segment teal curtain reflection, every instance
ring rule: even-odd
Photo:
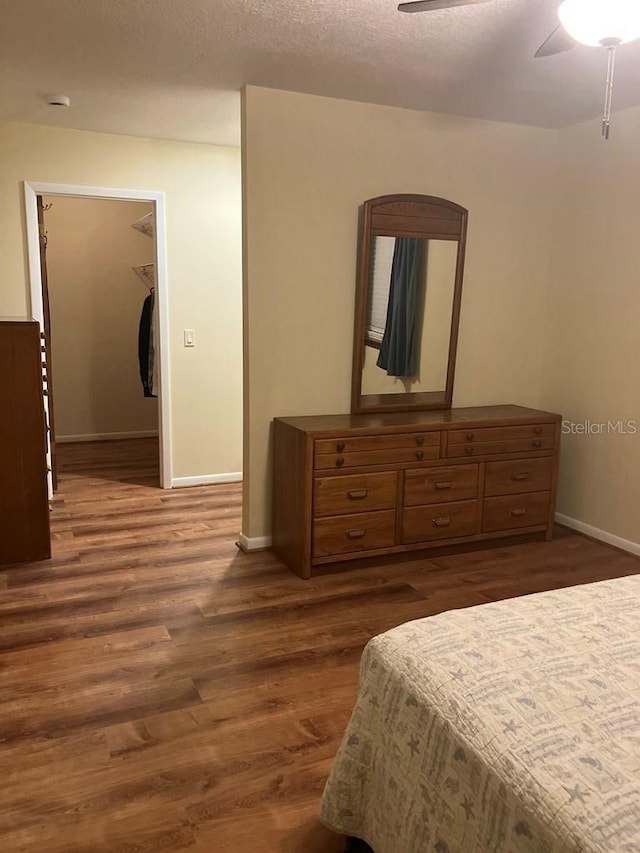
[[[396,238],[392,266],[390,288],[385,329],[377,363],[389,376],[410,377],[415,376],[415,346],[416,308],[419,296],[419,283],[422,264],[423,241],[418,238]]]

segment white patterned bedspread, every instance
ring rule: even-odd
[[[363,653],[358,701],[322,798],[321,820],[335,831],[365,839],[377,853],[520,853],[640,853],[640,579],[639,575],[445,613],[401,626],[372,640]]]

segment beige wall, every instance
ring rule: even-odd
[[[148,289],[132,269],[134,265],[151,263],[155,260],[154,241],[130,225],[153,208],[147,203],[82,198],[45,197],[44,201],[52,206],[45,213],[45,226],[47,230],[47,264],[51,313],[53,382],[57,438],[158,431],[158,400],[144,397],[139,374],[137,346],[140,311]]]
[[[172,400],[173,476],[182,477],[241,471],[242,390],[241,371],[241,213],[240,152],[236,149],[102,134],[0,122],[0,230],[2,249],[0,269],[0,314],[20,314],[28,310],[28,284],[22,184],[23,180],[164,191],[166,195],[170,338],[170,365]],[[195,329],[197,340],[196,349],[183,349],[183,329]]]
[[[638,153],[640,146],[640,108],[616,114],[609,143],[602,141],[598,121],[566,129],[559,134],[561,175],[553,273],[553,295],[549,315],[549,347],[544,374],[544,397],[545,403],[576,423],[593,422],[592,435],[568,434],[563,439],[559,502],[559,513],[640,544],[640,267]],[[598,434],[599,423],[637,421],[639,434]]]
[[[547,316],[553,208],[549,197],[557,178],[556,132],[248,87],[243,102],[243,155],[245,210],[245,367],[248,383],[245,416],[245,493],[243,533],[252,538],[270,534],[270,425],[274,416],[349,411],[358,206],[366,199],[383,194],[409,192],[443,196],[470,210],[466,267],[454,405],[486,404],[508,402],[538,406],[543,395],[542,338]]]

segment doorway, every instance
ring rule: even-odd
[[[110,452],[116,451],[115,441],[137,441],[148,462],[150,442],[159,442],[159,483],[164,488],[171,488],[167,294],[164,198],[162,193],[45,184],[25,183],[32,314],[42,327],[52,367],[53,382],[48,397],[51,434],[59,439],[51,443],[49,464],[55,479],[56,459],[66,442],[92,442],[113,439]],[[151,336],[150,358],[143,364],[145,311]],[[48,249],[43,248],[46,232],[51,230]],[[122,241],[119,247],[114,241],[120,233]],[[136,445],[129,443],[127,453]]]

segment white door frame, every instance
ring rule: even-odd
[[[159,345],[156,349],[160,377],[159,402],[160,476],[162,488],[169,489],[172,485],[171,422],[169,352],[169,328],[165,193],[157,191],[124,189],[25,181],[24,188],[31,303],[31,315],[43,326],[43,307],[37,205],[37,195],[109,199],[150,202],[154,205],[155,219],[156,274],[155,289],[158,306]]]

